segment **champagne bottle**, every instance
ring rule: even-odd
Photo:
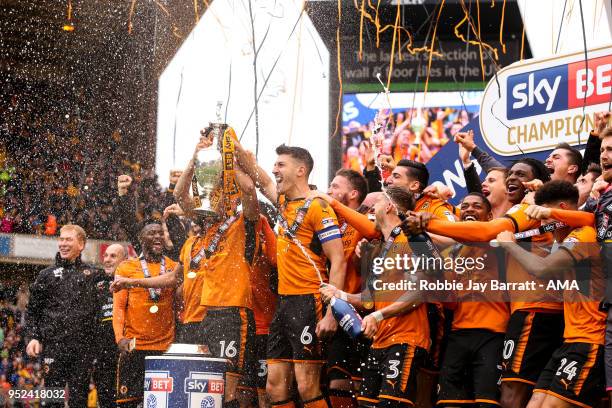
[[[334,297],[330,300],[330,304],[332,311],[332,313],[339,325],[351,338],[356,339],[361,335],[362,319],[353,306],[346,301],[339,298]]]

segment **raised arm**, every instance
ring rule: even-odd
[[[126,289],[138,287],[141,288],[178,288],[182,283],[183,267],[180,263],[175,269],[162,275],[148,278],[128,278],[117,275],[112,283],[110,287],[111,291],[116,292],[122,291]]]
[[[270,202],[275,203],[277,202],[278,196],[275,183],[265,170],[259,166],[253,153],[244,149],[237,139],[234,139],[236,159],[240,167],[253,181],[255,185]]]
[[[243,209],[243,214],[247,220],[255,221],[259,221],[259,206],[257,198],[256,189],[253,180],[245,173],[240,169],[235,169],[235,177],[242,194],[241,198]]]

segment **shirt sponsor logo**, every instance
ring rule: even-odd
[[[335,225],[335,220],[332,218],[323,218],[321,222],[324,228],[327,227],[334,225]]]

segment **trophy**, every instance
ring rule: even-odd
[[[220,102],[217,105],[217,119],[218,123],[210,123],[209,128],[212,135],[213,141],[210,147],[201,150],[197,153],[194,165],[194,175],[192,183],[192,187],[196,208],[194,208],[194,212],[199,215],[206,216],[215,216],[219,214],[214,210],[211,201],[212,195],[215,190],[219,190],[223,188],[223,173],[224,167],[223,156],[221,150],[222,142],[222,138],[227,125],[221,122],[220,113]]]

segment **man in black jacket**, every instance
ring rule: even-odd
[[[55,264],[41,271],[32,285],[26,320],[26,335],[30,340],[26,349],[27,354],[33,357],[42,356],[46,387],[63,388],[68,384],[69,394],[69,403],[71,407],[86,407],[89,384],[88,370],[91,366],[94,352],[96,318],[100,307],[97,294],[97,283],[104,279],[104,272],[82,262],[81,255],[86,243],[85,231],[79,225],[66,225],[60,230],[59,249]],[[64,407],[63,402],[51,406]]]
[[[105,280],[98,283],[99,306],[97,323],[95,365],[93,376],[98,392],[99,405],[102,407],[110,407],[114,406],[116,399],[115,393],[116,389],[116,370],[119,351],[115,342],[115,337],[112,324],[113,312],[113,296],[110,290],[110,284],[113,280],[116,268],[127,258],[125,248],[119,244],[112,244],[105,249],[103,257],[103,266],[105,274]]]

